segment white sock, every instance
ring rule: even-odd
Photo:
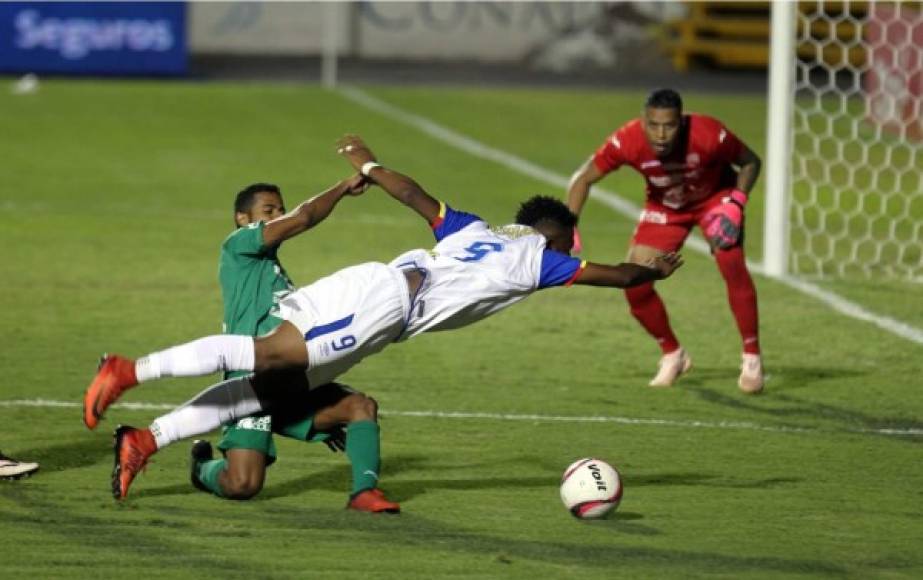
[[[253,371],[255,362],[253,337],[233,335],[214,335],[177,346],[139,358],[135,364],[135,372],[139,383],[164,377],[182,377],[206,375],[221,371]]]
[[[230,379],[217,384],[203,391],[191,400],[172,411],[154,420],[150,427],[159,449],[179,440],[207,433],[228,422],[265,410],[252,387],[249,376]]]

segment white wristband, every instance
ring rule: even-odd
[[[368,161],[361,166],[360,173],[368,178],[372,169],[382,166],[378,163],[373,161]]]

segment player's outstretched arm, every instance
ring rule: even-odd
[[[357,170],[371,181],[382,188],[390,195],[422,216],[428,223],[432,223],[439,215],[440,203],[424,191],[422,187],[409,177],[395,171],[385,168],[378,164],[375,156],[359,136],[355,135],[346,135],[337,141],[337,153],[341,155]]]
[[[608,287],[626,288],[669,277],[675,270],[682,266],[683,262],[681,255],[674,252],[654,258],[645,265],[629,263],[623,263],[616,265],[606,265],[594,263],[588,263],[582,273],[574,283],[577,284]]]
[[[569,182],[567,196],[567,205],[574,214],[579,216],[588,198],[591,186],[600,180],[604,175],[595,165],[591,157],[573,174]]]
[[[361,195],[368,187],[368,182],[364,176],[358,174],[341,181],[325,191],[298,205],[295,209],[283,216],[266,223],[263,231],[264,245],[269,246],[275,246],[292,237],[312,228],[328,217],[341,199],[348,195]]]

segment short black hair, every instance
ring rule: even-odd
[[[245,213],[249,211],[255,202],[256,193],[267,192],[277,194],[281,196],[280,188],[276,185],[267,183],[256,183],[246,187],[238,193],[235,199],[234,207],[235,213]]]
[[[645,107],[661,109],[675,109],[682,114],[682,99],[678,92],[672,89],[667,88],[663,88],[651,92],[645,103]]]
[[[576,227],[578,220],[577,216],[559,199],[548,196],[536,195],[522,203],[516,215],[516,223],[533,227],[544,221],[551,221],[566,229]]]

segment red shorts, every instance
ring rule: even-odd
[[[646,202],[639,221],[632,238],[632,244],[650,246],[666,252],[676,251],[681,248],[694,225],[698,224],[701,229],[703,225],[703,219],[707,212],[721,203],[722,198],[730,194],[731,188],[721,190],[694,206],[686,208],[673,209],[652,201]]]

